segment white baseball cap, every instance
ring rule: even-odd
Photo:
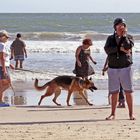
[[[8,38],[10,38],[10,36],[9,36],[7,31],[5,30],[1,30],[0,33],[0,37],[5,36]]]

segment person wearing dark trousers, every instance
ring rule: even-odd
[[[117,107],[120,108],[125,108],[125,99],[123,89],[120,83],[119,99],[118,101],[119,103]],[[104,66],[102,70],[102,75],[104,76],[106,71],[108,70],[108,58],[106,58]],[[111,105],[111,95],[112,94],[108,93],[108,104]]]
[[[121,85],[120,83],[120,85],[119,98],[118,102],[119,102],[118,106],[116,107],[121,108],[125,108],[125,98],[123,89]]]

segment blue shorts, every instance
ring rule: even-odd
[[[24,61],[24,55],[16,55],[14,59],[15,61],[19,60],[20,61]]]
[[[121,84],[124,91],[128,93],[132,93],[133,92],[132,77],[132,70],[131,66],[129,67],[119,69],[115,69],[109,68],[108,71],[109,84],[108,82],[109,86],[108,84],[109,92],[110,94],[114,93],[118,93],[120,89],[120,84]]]
[[[9,68],[8,67],[6,68],[7,72],[7,77],[4,76],[1,65],[0,68],[0,79],[5,79],[10,78],[9,72]]]

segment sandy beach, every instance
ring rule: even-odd
[[[81,140],[140,140],[140,106],[135,106],[135,112],[137,120],[131,122],[128,117],[128,108],[123,109],[118,107],[117,112],[116,120],[110,121],[106,121],[105,118],[109,115],[110,111],[110,106],[73,106],[69,107],[63,106],[64,107],[50,106],[13,106],[9,107],[0,107],[0,140],[32,140],[30,139],[39,140],[76,140],[74,139]]]
[[[140,140],[140,108],[139,101],[140,97],[139,94],[140,90],[135,90],[134,95],[134,102],[135,106],[134,108],[136,119],[135,121],[130,121],[128,115],[128,111],[127,107],[125,108],[117,108],[116,115],[116,120],[110,121],[104,120],[110,113],[110,106],[107,106],[107,97],[108,93],[107,90],[98,90],[93,93],[88,92],[89,97],[89,101],[93,103],[95,106],[81,105],[83,106],[74,105],[71,97],[71,104],[74,106],[68,107],[66,105],[66,95],[64,91],[63,92],[58,100],[62,105],[61,107],[57,107],[52,101],[52,97],[48,97],[43,101],[41,106],[37,106],[38,101],[40,97],[44,92],[44,91],[40,93],[33,88],[33,83],[15,82],[13,85],[15,92],[16,105],[12,105],[9,107],[0,107],[0,140],[76,140],[74,139],[81,140]],[[11,96],[13,92],[10,88],[7,92],[7,98],[10,104]],[[22,103],[18,100],[21,99]]]
[[[10,73],[12,81],[12,88],[10,87],[5,93],[4,98],[4,102],[10,104],[10,107],[0,107],[0,140],[140,140],[140,71],[140,67],[139,63],[140,57],[140,30],[139,26],[140,20],[140,13],[69,13],[26,13],[1,13],[0,15],[1,27],[8,31],[11,36],[7,45],[10,46],[14,39],[16,34],[20,31],[23,35],[23,39],[26,43],[28,56],[24,63],[24,69],[20,70],[11,70]],[[134,35],[135,43],[133,51],[133,60],[134,62],[133,67],[134,77],[133,75],[135,93],[134,91],[134,109],[136,120],[129,120],[128,111],[127,107],[125,108],[117,108],[116,115],[116,120],[110,121],[104,119],[110,115],[110,106],[107,106],[108,102],[108,77],[106,73],[103,77],[102,74],[102,70],[106,57],[104,46],[108,35],[113,34],[113,19],[120,16],[126,18],[128,25],[130,34]],[[76,105],[73,99],[73,94],[70,103],[74,106],[68,107],[66,105],[67,91],[63,92],[58,99],[58,102],[62,104],[62,107],[57,107],[52,101],[53,96],[45,98],[42,102],[41,106],[37,106],[40,96],[44,94],[46,91],[37,91],[34,87],[34,80],[38,77],[40,86],[57,76],[64,75],[74,75],[73,71],[75,64],[75,52],[78,46],[81,45],[83,39],[88,37],[93,40],[93,44],[91,53],[93,57],[97,62],[97,65],[92,64],[96,73],[92,77],[94,82],[98,89],[99,90],[92,92],[88,90],[88,100],[95,105],[91,106],[85,105],[80,106]],[[14,58],[10,63],[15,64]]]

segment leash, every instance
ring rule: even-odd
[[[25,71],[35,73],[43,73],[41,72],[36,71],[25,69],[21,68],[17,68],[14,70],[18,70]]]
[[[10,86],[14,94],[15,97],[15,94],[16,96],[15,91],[11,83],[10,82]]]

